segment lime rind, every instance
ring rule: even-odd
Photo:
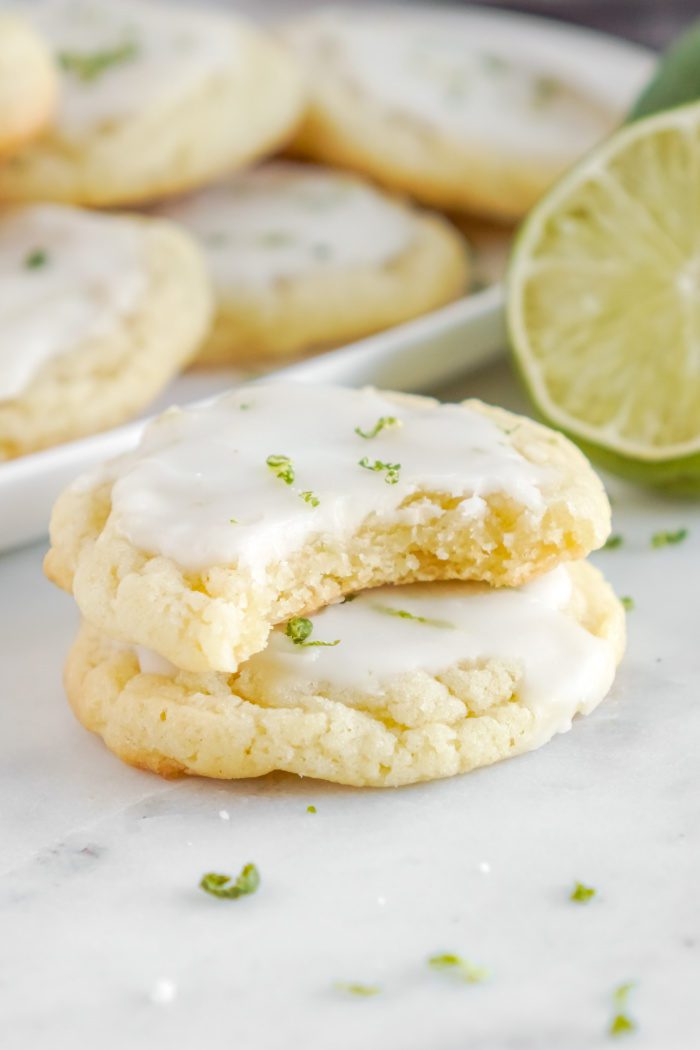
[[[533,402],[544,419],[574,439],[587,453],[611,470],[637,480],[691,492],[700,491],[700,412],[695,410],[695,389],[682,368],[697,363],[700,378],[700,103],[693,103],[627,125],[573,167],[532,211],[516,236],[507,277],[507,321],[513,355]],[[570,315],[557,315],[556,303],[546,304],[550,343],[545,353],[530,340],[525,291],[549,266],[556,286],[567,287],[567,264],[571,273],[571,286],[575,289],[586,266],[586,280],[598,288],[601,302],[608,311],[603,317],[609,352],[592,354],[586,343],[585,302],[578,299]],[[614,385],[607,405],[617,404],[614,383],[626,385],[623,392],[632,406],[626,434],[600,417],[601,406],[579,416],[568,409],[572,398],[585,405],[586,383]],[[654,170],[654,141],[665,135],[664,146],[675,149],[674,135],[691,158],[693,180],[677,164],[673,171],[676,196],[687,190],[686,208],[672,225],[672,208],[663,197],[665,169]],[[609,218],[584,210],[580,222],[575,213],[570,233],[549,235],[550,227],[589,186],[603,187],[599,200],[609,207],[605,192],[616,198],[603,236],[592,227]],[[615,281],[626,292],[638,295],[636,312],[614,312]],[[632,192],[625,188],[623,198],[614,181],[635,149],[638,155],[631,178]],[[689,276],[690,303],[679,306],[673,299],[684,291],[681,282],[689,254],[698,266]],[[659,360],[657,342],[666,322],[672,331],[665,360]],[[645,362],[636,361],[628,342],[635,337],[635,323],[638,338],[649,352]],[[617,215],[633,227],[627,240],[615,242]],[[683,435],[683,440],[659,441],[664,427]],[[685,330],[699,362],[689,360],[683,340]],[[550,339],[562,325],[569,345]],[[663,390],[671,391],[666,405],[652,403]],[[633,403],[645,381],[648,388],[639,404]],[[597,401],[605,401],[605,386],[595,389]],[[651,186],[645,185],[645,163],[652,172]],[[563,406],[551,393],[558,382]],[[541,256],[536,250],[550,239]],[[625,366],[616,368],[615,353]],[[614,241],[615,253],[605,252]],[[542,359],[550,370],[546,378]]]

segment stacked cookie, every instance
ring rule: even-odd
[[[551,47],[538,50],[535,29],[526,49],[507,20],[473,11],[326,9],[270,33],[206,5],[175,6],[156,0],[35,0],[25,17],[0,15],[0,387],[0,461],[114,425],[140,412],[179,370],[193,362],[259,368],[370,334],[441,306],[465,293],[477,275],[470,261],[463,220],[427,213],[417,204],[509,222],[522,214],[561,169],[613,126],[618,117],[594,94],[578,66],[569,81],[552,65]],[[284,149],[307,163],[276,162],[254,169],[250,166]],[[85,209],[144,208],[142,217],[87,214]]]
[[[76,597],[84,622],[67,664],[66,685],[76,716],[124,760],[166,775],[189,773],[222,778],[253,777],[277,769],[350,784],[393,786],[467,771],[541,745],[599,703],[610,688],[624,643],[624,613],[602,576],[582,559],[607,539],[610,512],[602,486],[584,458],[567,440],[537,424],[475,401],[456,406],[383,392],[277,384],[237,390],[204,407],[167,412],[148,427],[137,450],[72,485],[55,506],[47,574]]]

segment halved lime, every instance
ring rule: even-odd
[[[563,177],[531,213],[517,238],[508,275],[508,324],[513,351],[534,402],[545,419],[574,438],[587,452],[615,471],[651,483],[700,492],[700,103],[673,109],[622,128]]]

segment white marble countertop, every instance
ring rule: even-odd
[[[614,483],[615,530],[625,535],[622,548],[596,556],[622,594],[633,595],[629,650],[612,696],[595,714],[542,750],[465,777],[398,791],[356,791],[283,776],[236,783],[166,782],[124,766],[75,723],[61,694],[61,663],[77,623],[71,601],[41,577],[42,548],[35,547],[0,558],[2,700],[0,704],[0,1040],[3,1050],[94,1046],[134,1050],[206,1046],[253,1050],[586,1050],[620,1043],[643,1050],[690,1050],[700,1044],[700,697],[698,619],[700,505],[668,500]],[[220,902],[196,888],[206,870],[237,872],[247,860],[258,864],[263,882],[255,897]],[[492,971],[485,983],[468,985],[429,970],[425,958],[436,952],[458,952]],[[464,390],[517,407],[517,395],[503,365],[473,378]],[[617,1041],[607,1035],[615,986],[637,981],[628,1009],[639,1027]],[[683,526],[691,530],[685,544],[652,551],[651,533]],[[353,998],[332,987],[337,980],[381,985],[374,998]],[[599,894],[585,906],[567,899],[575,879],[594,885]]]

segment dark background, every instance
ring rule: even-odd
[[[657,48],[662,48],[695,19],[700,17],[700,0],[522,0],[481,0],[481,6],[502,7],[560,18],[567,21],[600,29]]]
[[[658,49],[663,49],[672,39],[700,17],[700,0],[476,0],[476,6],[511,9],[546,16],[597,29]],[[291,13],[333,3],[359,4],[386,3],[392,0],[213,0],[263,20],[289,17]],[[470,6],[470,0],[434,0],[436,6]],[[423,6],[429,6],[432,0],[414,0]],[[407,6],[413,0],[393,0]]]

